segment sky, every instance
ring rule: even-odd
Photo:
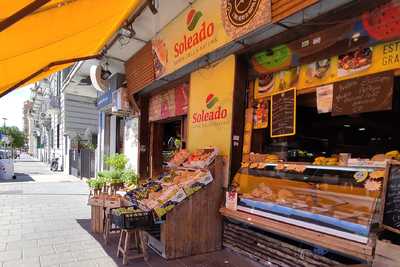
[[[29,90],[31,86],[26,86],[17,89],[0,98],[0,126],[3,126],[3,118],[7,118],[6,125],[9,126],[17,126],[21,130],[23,130],[23,105],[24,101],[29,100],[31,91]]]

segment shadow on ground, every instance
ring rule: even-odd
[[[15,173],[16,179],[10,179],[6,180],[0,179],[0,183],[4,183],[17,182],[28,182],[35,181],[30,175],[23,173]]]
[[[95,234],[90,231],[90,219],[86,219],[84,220],[77,220],[78,224],[83,228],[99,242],[107,254],[118,266],[151,267],[261,267],[260,264],[226,249],[211,253],[172,260],[166,260],[155,253],[152,249],[148,248],[149,259],[146,263],[143,259],[129,260],[127,265],[122,265],[122,258],[117,258],[117,249],[119,237],[119,233],[110,234],[110,239],[107,245],[105,243],[102,234]]]

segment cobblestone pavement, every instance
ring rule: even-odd
[[[85,183],[76,178],[60,173],[52,173],[48,171],[48,166],[36,161],[24,160],[16,163],[15,170],[17,174],[17,179],[12,181],[0,182],[0,267],[15,267],[24,266],[35,267],[56,266],[60,267],[69,266],[80,266],[84,267],[99,266],[122,266],[122,260],[115,257],[116,251],[115,241],[119,236],[113,236],[111,245],[105,246],[100,237],[92,235],[89,230],[90,218],[90,208],[86,205],[88,189]],[[182,267],[187,266],[237,266],[256,267],[258,265],[239,256],[226,251],[221,252],[173,261],[166,261],[153,253],[150,254],[150,260],[146,263],[141,260],[130,262],[129,266],[141,267],[176,266]]]

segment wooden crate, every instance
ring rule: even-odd
[[[265,265],[280,266],[322,266],[327,267],[340,265],[340,263],[316,254],[309,250],[282,241],[259,233],[251,229],[248,229],[232,223],[227,222],[224,226],[223,246],[249,257]]]
[[[160,240],[148,238],[152,242],[151,246],[162,256],[168,259],[172,259],[207,253],[220,250],[222,246],[222,217],[219,213],[219,208],[221,207],[223,199],[223,189],[222,185],[223,181],[223,161],[221,157],[217,157],[215,162],[210,169],[213,176],[214,180],[204,188],[194,194],[188,199],[178,204],[172,211],[167,214],[165,223],[161,225],[161,233]]]
[[[390,243],[390,241],[384,240],[377,240],[375,252],[375,256],[373,262],[373,267],[391,267],[391,266],[395,267],[400,266],[400,246]]]
[[[103,233],[104,221],[104,209],[103,207],[95,206],[91,206],[91,231],[94,233]]]
[[[221,208],[220,211],[223,216],[239,221],[269,232],[281,235],[285,237],[328,249],[345,255],[369,262],[372,262],[373,248],[373,240],[370,240],[367,244],[363,244],[331,235],[311,230],[282,222],[239,211],[235,211],[224,208]]]

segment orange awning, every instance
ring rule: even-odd
[[[119,28],[122,24],[139,6],[140,0],[25,0],[0,0],[0,97],[16,88],[39,80],[70,65],[72,62],[98,56],[105,44]]]

